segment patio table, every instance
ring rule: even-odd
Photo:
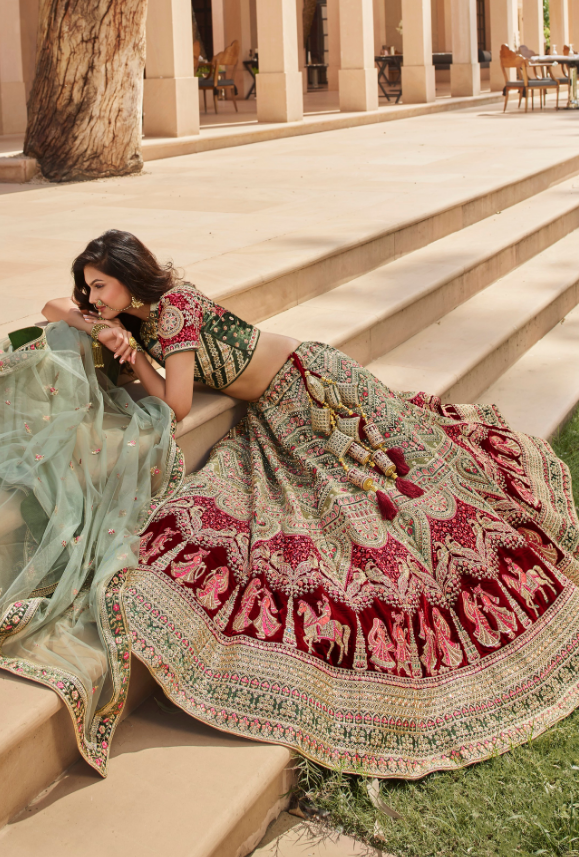
[[[543,64],[547,65],[551,65],[556,62],[567,65],[570,70],[571,89],[568,107],[560,109],[579,109],[579,101],[577,87],[577,71],[579,64],[579,53],[572,55],[539,55],[531,57],[531,63],[539,65]]]
[[[383,95],[390,101],[390,96],[396,96],[396,102],[397,104],[402,94],[401,83],[399,89],[394,89],[388,92],[387,87],[389,82],[386,76],[386,69],[390,67],[398,69],[401,82],[401,68],[403,59],[402,55],[388,55],[384,55],[375,56],[375,61],[378,68],[378,81],[379,87]]]
[[[245,97],[245,101],[255,92],[256,82],[256,75],[254,69],[258,69],[258,64],[255,59],[243,60],[243,65],[250,74],[252,78],[252,83],[250,89]]]

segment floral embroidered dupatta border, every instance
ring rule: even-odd
[[[105,776],[111,739],[125,704],[130,675],[130,640],[121,596],[129,568],[137,566],[140,534],[154,512],[178,490],[184,474],[183,458],[173,438],[174,424],[169,406],[152,397],[137,403],[94,369],[89,337],[61,323],[53,324],[18,348],[14,335],[0,347],[0,667],[52,688],[59,694],[73,718],[79,750],[88,763]]]

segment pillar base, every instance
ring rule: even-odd
[[[378,94],[377,69],[374,67],[366,69],[339,69],[339,104],[341,112],[349,112],[372,111],[377,110],[379,105]]]
[[[301,72],[259,72],[256,77],[257,112],[258,122],[286,122],[301,121],[303,117],[303,85]]]
[[[451,65],[450,69],[451,97],[472,96],[479,95],[481,90],[480,83],[480,63],[459,63]]]
[[[402,65],[402,99],[404,103],[426,103],[433,102],[436,96],[435,77],[434,65],[420,66],[412,66]]]
[[[0,82],[0,133],[5,134],[14,134],[26,132],[27,122],[27,114],[25,85],[23,81],[9,81],[7,82]]]
[[[147,78],[144,82],[144,131],[147,136],[176,137],[195,135],[200,133],[199,110],[199,94],[198,79],[194,77],[182,78]],[[212,92],[208,96],[212,101]]]

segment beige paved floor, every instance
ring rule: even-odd
[[[525,114],[513,108],[504,116],[497,105],[244,146],[148,163],[142,176],[56,186],[46,184],[0,185],[0,261],[1,333],[38,314],[46,298],[70,292],[70,261],[89,239],[110,227],[132,230],[163,259],[170,258],[210,294],[218,293],[224,283],[254,276],[270,257],[293,264],[313,249],[322,248],[336,231],[356,230],[361,223],[393,224],[444,202],[450,203],[474,192],[576,154],[578,125],[576,113],[545,111]]]

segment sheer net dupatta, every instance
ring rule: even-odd
[[[129,569],[138,565],[139,534],[155,510],[179,488],[183,473],[182,457],[173,440],[172,412],[162,401],[149,397],[137,403],[93,367],[90,338],[62,323],[17,332],[0,345],[0,628],[0,667],[53,688],[63,699],[74,720],[79,749],[87,761],[105,776],[111,739],[126,700],[130,671],[130,642],[122,604],[122,589]]]

